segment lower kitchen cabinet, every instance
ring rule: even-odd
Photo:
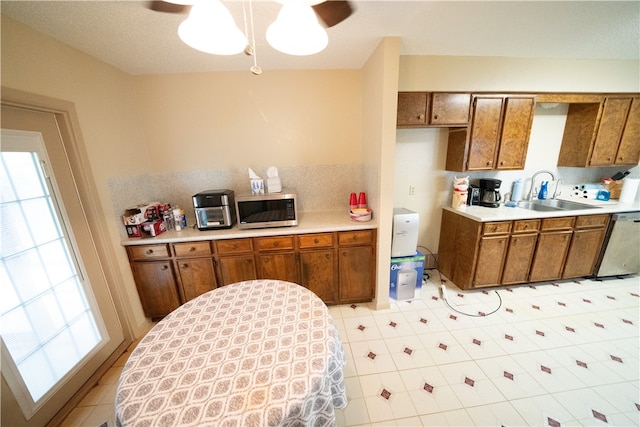
[[[609,219],[609,214],[585,215],[577,216],[490,222],[479,222],[445,209],[443,214],[438,255],[438,261],[441,273],[462,289],[468,289],[589,276],[593,273],[595,262],[602,246],[605,229]]]
[[[258,278],[257,273],[254,255],[219,256],[217,260],[220,276],[222,286],[242,281],[250,280],[254,280]]]
[[[132,245],[126,247],[140,299],[146,316],[155,319],[161,318],[189,300],[217,287],[241,281],[259,279],[275,279],[298,283],[314,292],[327,304],[335,304],[370,301],[374,297],[376,263],[375,230],[349,231],[232,239],[164,244]]]
[[[529,278],[530,282],[555,280],[561,277],[566,256],[572,235],[572,230],[564,231],[542,232],[538,237],[536,252],[530,271]]]
[[[374,251],[371,246],[363,246],[359,247],[339,248],[339,292],[340,302],[344,303],[365,301],[373,299],[373,288],[371,285],[375,275],[375,262]]]
[[[175,261],[177,271],[180,285],[179,289],[182,291],[182,301],[186,302],[200,295],[216,288],[217,286],[213,262],[211,258],[200,258],[182,259]]]
[[[523,283],[528,282],[528,276],[535,249],[538,236],[537,231],[533,234],[517,234],[511,235],[507,254],[503,270],[501,283],[505,285]]]
[[[292,252],[288,252],[286,253],[271,253],[258,255],[259,277],[266,279],[277,279],[296,283],[298,280],[297,261],[296,254]]]
[[[473,287],[493,286],[500,281],[501,276],[506,253],[511,225],[511,221],[505,221],[501,222],[494,222],[482,224],[482,234],[479,241],[475,273],[473,283]]]
[[[336,290],[338,283],[336,271],[336,264],[335,249],[326,249],[324,250],[302,251],[299,254],[300,268],[301,273],[299,283],[313,292],[327,304],[336,304],[338,300]]]
[[[171,260],[164,261],[140,262],[131,262],[131,265],[138,292],[145,316],[149,317],[153,319],[162,317],[174,310],[182,304],[178,291],[173,271]]]
[[[255,260],[253,242],[251,238],[243,238],[241,239],[229,239],[214,241],[217,256],[216,263],[218,267],[220,282],[220,286],[247,280],[255,280],[257,277],[257,272]]]
[[[594,269],[604,238],[605,232],[609,219],[609,215],[590,215],[592,216],[577,217],[574,231],[562,276],[564,278],[571,278],[587,276],[593,274]]]
[[[494,286],[499,283],[502,274],[509,236],[494,236],[482,237],[479,242],[477,263],[473,285],[475,287],[490,286]]]

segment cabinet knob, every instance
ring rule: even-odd
[[[188,264],[184,263],[182,265],[181,263],[181,268],[188,268]]]
[[[319,243],[319,239],[317,238],[315,238],[314,241],[315,244],[318,244]]]
[[[434,120],[438,120],[439,119],[439,115],[437,114],[435,115],[434,116]]]
[[[500,164],[502,166],[506,163],[503,161],[501,161]]]
[[[611,157],[607,157],[607,161],[611,161],[612,158]]]
[[[491,166],[492,162],[491,161],[487,161],[486,164],[486,166]]]
[[[162,265],[161,270],[163,270],[163,271],[168,269],[168,266],[166,265]]]
[[[279,242],[274,242],[273,246],[276,247],[280,246],[279,245]]]
[[[423,114],[419,114],[417,118],[420,120],[423,120],[425,116]]]
[[[191,247],[190,246],[189,251],[192,252],[196,251],[196,248],[195,247]]]
[[[148,249],[146,252],[147,255],[149,255],[153,253],[154,252],[153,249]]]

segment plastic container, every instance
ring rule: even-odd
[[[516,202],[520,201],[522,199],[523,187],[523,182],[522,178],[520,178],[513,182],[512,191],[511,197],[510,200]]]

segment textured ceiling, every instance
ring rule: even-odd
[[[352,1],[356,11],[351,17],[329,30],[329,45],[321,54],[305,57],[292,57],[277,52],[267,44],[264,35],[269,24],[275,19],[280,5],[273,1],[253,0],[255,23],[257,62],[265,70],[290,69],[359,69],[384,36],[400,36],[402,55],[499,56],[503,57],[638,60],[640,55],[640,2],[636,1],[514,1],[484,2],[480,1]],[[201,53],[183,44],[177,36],[177,27],[186,15],[155,12],[148,8],[149,1],[25,1],[1,0],[0,5],[2,13],[131,74],[248,70],[254,59],[241,54],[233,56],[217,56]],[[242,0],[224,1],[232,13],[239,27],[244,29]]]

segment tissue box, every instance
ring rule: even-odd
[[[390,271],[390,297],[397,300],[408,300],[415,298],[415,290],[422,288],[422,280],[424,272],[425,256],[418,251],[412,256],[391,258]]]

